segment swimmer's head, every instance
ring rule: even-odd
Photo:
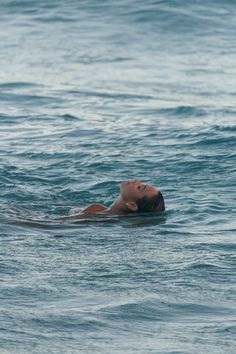
[[[121,195],[126,205],[129,212],[137,213],[150,212],[157,212],[165,210],[165,206],[164,199],[161,192],[153,186],[141,183],[141,180],[135,180],[133,181],[127,181],[121,183],[120,188]]]

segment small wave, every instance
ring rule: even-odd
[[[191,106],[177,106],[179,107],[171,108],[167,108],[162,110],[161,112],[166,114],[169,115],[185,117],[194,116],[196,117],[205,116],[207,113],[203,108]]]
[[[65,121],[78,121],[83,120],[77,116],[72,115],[67,113],[68,114],[64,114],[61,116],[64,120]]]
[[[102,313],[109,319],[115,319],[121,321],[162,321],[166,322],[174,320],[176,322],[186,320],[190,318],[197,317],[204,317],[208,318],[212,315],[214,318],[216,314],[219,316],[223,316],[227,313],[230,313],[231,309],[216,306],[204,305],[193,303],[183,303],[165,302],[161,301],[157,300],[144,300],[137,302],[118,305],[117,306],[109,305],[105,308],[102,309]]]
[[[52,102],[58,102],[61,100],[57,97],[53,96],[47,96],[28,94],[7,93],[6,93],[0,93],[0,99],[3,101],[9,102],[13,102],[15,104],[19,104],[17,103],[30,105],[41,104],[52,104]]]
[[[230,269],[230,267],[223,266],[218,264],[206,263],[195,263],[190,265],[189,265],[185,268],[191,269],[202,270],[200,269],[207,270],[214,271],[214,272],[219,270]]]
[[[67,15],[57,14],[54,12],[53,12],[46,15],[45,14],[41,15],[37,14],[39,15],[34,16],[34,21],[43,23],[48,24],[53,23],[51,24],[62,23],[70,23],[77,22],[77,18],[76,18],[72,15]]]
[[[217,131],[225,133],[225,132],[228,133],[232,133],[236,132],[236,124],[234,125],[213,125],[211,129],[213,131]],[[234,112],[230,112],[231,114],[236,115],[236,111]],[[221,113],[223,114],[227,113],[225,112],[225,111]]]
[[[218,261],[217,263],[199,262],[186,265],[185,266],[183,270],[184,272],[187,276],[194,276],[208,279],[210,277],[211,279],[216,278],[223,283],[224,279],[225,278],[229,279],[228,278],[232,276],[233,276],[233,269],[229,264],[225,265],[222,261],[220,262]]]
[[[222,327],[217,329],[216,332],[220,335],[226,336],[225,335],[225,334],[234,335],[236,335],[236,326],[232,326],[234,325],[230,326],[223,326],[223,329]]]
[[[31,82],[8,82],[0,84],[0,89],[20,89],[31,88],[41,88],[45,86],[42,84],[35,83]]]
[[[118,56],[104,56],[106,55],[100,56],[102,55],[93,56],[85,55],[87,56],[81,55],[78,56],[73,58],[72,59],[70,55],[70,60],[81,63],[85,65],[97,64],[98,63],[104,64],[109,63],[121,63],[131,61],[132,59],[131,57],[127,57],[123,56],[124,57]]]
[[[92,91],[82,90],[84,91],[78,90],[71,90],[67,92],[70,93],[74,95],[89,97],[90,96],[95,97],[108,98],[113,99],[128,100],[134,99],[134,100],[138,99],[138,100],[142,99],[144,100],[149,99],[153,99],[153,96],[147,95],[141,95],[133,92],[133,93],[128,92],[106,91]]]

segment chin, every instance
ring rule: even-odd
[[[126,181],[125,181],[121,183],[120,186],[120,191],[121,195],[124,195],[126,191],[127,183]]]
[[[123,192],[125,182],[122,182],[120,185],[120,191],[122,194],[122,190]]]

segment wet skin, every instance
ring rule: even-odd
[[[147,184],[144,184],[138,179],[131,181],[132,180],[122,182],[120,185],[120,194],[118,198],[114,201],[112,205],[108,208],[100,204],[93,204],[89,206],[82,211],[83,214],[101,214],[99,213],[106,214],[113,214],[124,215],[136,212],[138,209],[136,201],[144,197],[150,198],[159,194],[159,190],[152,186]]]
[[[133,181],[126,181],[121,183],[120,188],[120,193],[124,200],[129,201],[135,201],[145,196],[149,198],[153,197],[154,196],[159,192],[156,188],[152,186],[147,184],[143,184],[140,180],[137,179]]]
[[[70,220],[83,219],[86,215],[90,216],[95,215],[127,215],[138,211],[136,201],[144,197],[151,198],[158,195],[161,192],[156,188],[148,184],[144,184],[138,179],[134,180],[123,181],[120,185],[120,193],[118,197],[112,204],[110,207],[105,207],[104,205],[95,203],[90,205],[83,210],[79,213],[73,214],[59,218],[62,221]]]

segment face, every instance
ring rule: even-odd
[[[139,180],[136,180],[132,181],[126,181],[121,183],[120,187],[120,191],[122,196],[124,200],[128,202],[131,201],[135,201],[145,196],[149,198],[153,197],[154,196],[158,193],[158,190],[154,187],[150,185],[144,184]]]

